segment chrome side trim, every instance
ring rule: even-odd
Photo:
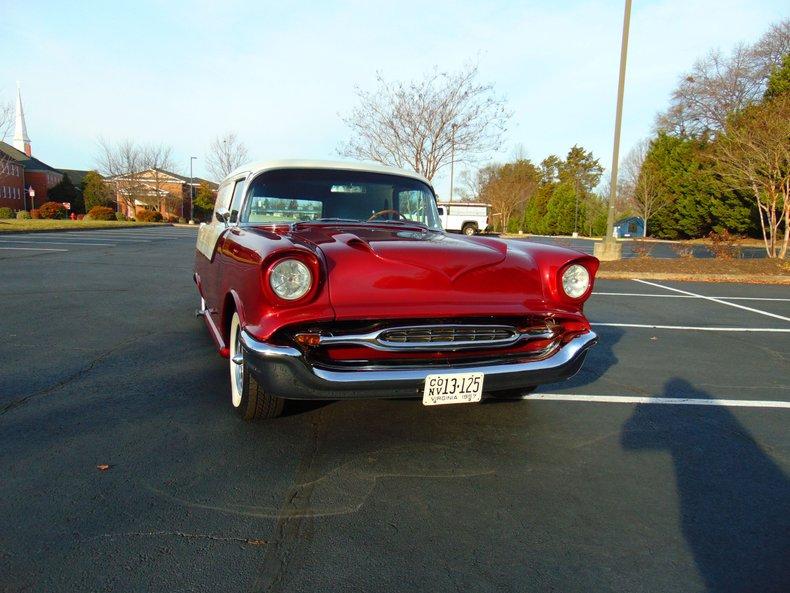
[[[373,332],[360,334],[328,335],[319,337],[319,346],[334,345],[359,345],[382,351],[450,351],[466,349],[478,349],[507,346],[515,344],[524,339],[544,338],[549,339],[555,337],[553,330],[526,332],[522,333],[512,326],[500,325],[478,325],[449,324],[445,325],[432,325],[387,327]],[[509,337],[490,340],[476,340],[421,342],[393,342],[382,338],[382,334],[397,331],[443,329],[452,329],[456,328],[461,329],[481,328],[504,331],[510,333]]]
[[[303,353],[292,347],[272,345],[258,340],[251,336],[246,330],[241,330],[241,340],[243,347],[260,357],[287,358],[301,358]]]

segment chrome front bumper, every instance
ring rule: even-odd
[[[578,372],[589,349],[597,343],[597,335],[591,332],[577,336],[548,358],[535,361],[513,359],[505,361],[500,359],[489,364],[438,363],[417,368],[364,369],[328,369],[310,365],[297,348],[278,346],[259,341],[243,330],[241,337],[245,363],[264,390],[273,395],[289,399],[351,399],[421,397],[425,378],[428,374],[462,372],[484,372],[484,391],[491,392],[521,388],[568,379]]]

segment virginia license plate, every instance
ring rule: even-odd
[[[435,405],[479,402],[482,397],[484,374],[477,372],[475,373],[433,374],[426,376],[423,397],[423,405]]]

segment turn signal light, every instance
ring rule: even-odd
[[[295,341],[301,345],[310,346],[318,346],[320,343],[321,334],[311,333],[303,333],[295,335]]]

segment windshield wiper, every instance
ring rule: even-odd
[[[307,223],[328,222],[350,222],[355,223],[364,222],[357,219],[344,218],[330,217],[326,217],[324,218],[320,218],[308,221],[299,221],[302,223]]]
[[[419,226],[417,227],[428,229],[429,227],[424,223],[416,221],[395,219],[391,220],[383,220],[377,219],[375,220],[369,220],[364,222],[371,224],[392,224],[412,226]]]

